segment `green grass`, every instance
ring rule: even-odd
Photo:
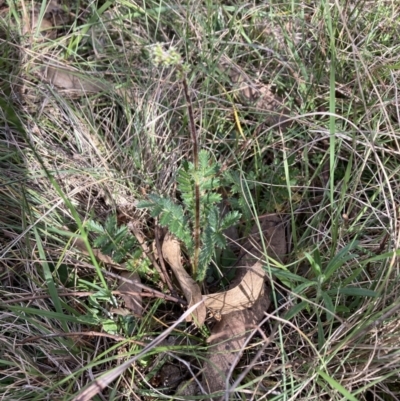
[[[205,357],[208,326],[202,331],[181,320],[172,330],[173,345],[152,347],[142,355],[143,345],[155,339],[178,321],[184,310],[173,302],[151,297],[143,298],[145,313],[141,319],[112,312],[123,308],[121,299],[112,292],[118,287],[110,267],[97,260],[93,251],[96,234],[90,230],[91,220],[103,225],[109,216],[118,215],[118,222],[133,221],[140,226],[149,245],[154,237],[153,225],[147,213],[135,206],[151,192],[177,199],[176,180],[181,161],[192,158],[186,103],[181,82],[173,68],[153,65],[151,51],[158,42],[167,50],[174,46],[189,67],[188,81],[200,143],[232,177],[224,182],[223,194],[243,216],[239,235],[248,233],[256,216],[277,211],[285,216],[290,237],[289,253],[283,265],[265,261],[273,286],[274,305],[262,329],[268,334],[275,329],[273,340],[232,392],[229,399],[243,399],[248,391],[258,400],[395,400],[400,398],[398,239],[399,203],[399,115],[398,96],[400,7],[396,1],[318,2],[309,5],[292,1],[249,4],[206,2],[139,2],[115,1],[72,5],[53,38],[44,38],[38,29],[28,32],[31,2],[12,2],[1,7],[0,40],[0,201],[2,208],[0,219],[0,398],[6,400],[72,400],[96,379],[133,358],[138,359],[94,399],[174,399],[174,392],[155,380],[165,364],[178,364],[184,381],[196,376]],[[220,62],[227,56],[256,83],[268,86],[289,109],[293,123],[287,130],[270,124],[274,117],[245,100]],[[39,71],[44,61],[75,68],[73,74],[103,83],[104,89],[98,93],[73,94],[44,82]],[[136,260],[141,247],[136,242],[123,262],[134,258],[146,285],[162,292],[157,274],[148,259]],[[236,380],[261,347],[259,339],[252,341],[234,374]],[[79,237],[88,249],[84,255],[74,244]],[[45,16],[45,2],[37,4],[40,16]]]

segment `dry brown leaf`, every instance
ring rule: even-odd
[[[268,86],[264,84],[256,82],[250,77],[237,65],[231,60],[228,57],[224,56],[220,64],[220,68],[228,74],[234,89],[236,89],[242,102],[252,105],[261,110],[266,111],[265,116],[265,122],[269,125],[280,124],[281,128],[287,128],[290,123],[290,110],[284,105],[283,101],[279,96],[272,92]]]
[[[256,327],[262,319],[270,304],[269,295],[269,289],[264,285],[263,275],[259,274],[250,283],[256,287],[261,286],[258,296],[250,308],[235,311],[224,315],[221,320],[214,326],[208,341],[210,345],[207,360],[203,373],[203,385],[211,392],[223,391],[226,387],[226,380],[229,372],[239,360],[248,332]],[[273,214],[264,217],[260,222],[260,226],[256,225],[252,228],[250,236],[244,247],[249,253],[242,259],[247,269],[238,269],[237,277],[230,287],[234,289],[240,285],[251,270],[258,271],[261,266],[259,262],[254,263],[254,257],[261,257],[262,242],[260,232],[260,228],[263,235],[268,254],[272,258],[280,260],[286,255],[287,247],[285,228],[280,216]],[[251,294],[255,295],[256,291],[248,290]]]
[[[264,313],[268,308],[270,303],[269,298],[269,291],[265,289],[263,284],[263,288],[258,299],[251,308],[233,312],[222,317],[221,321],[217,322],[208,341],[210,345],[207,358],[207,362],[205,365],[203,375],[203,385],[210,393],[224,390],[226,386],[226,378],[230,370],[238,361],[242,352],[243,345],[246,340],[248,332],[255,328],[262,318]]]
[[[236,287],[224,292],[211,294],[203,296],[206,307],[215,311],[222,315],[249,308],[254,304],[259,297],[264,285],[264,278],[265,272],[261,263],[257,262],[252,267],[247,269],[248,270],[241,281]]]
[[[54,86],[64,90],[71,91],[75,94],[96,93],[106,89],[105,84],[90,77],[84,76],[80,73],[69,68],[59,65],[50,65],[46,62],[43,71],[43,78]]]
[[[136,316],[141,317],[143,311],[142,302],[142,298],[140,294],[143,289],[135,284],[141,284],[141,280],[139,275],[137,272],[123,271],[119,273],[121,277],[131,280],[131,283],[120,279],[119,284],[118,290],[122,293],[122,297],[125,303],[125,307],[133,312]]]
[[[53,24],[49,19],[45,18],[40,19],[38,13],[32,13],[30,32],[34,34],[38,31],[39,32],[44,36],[48,38],[53,39],[56,37],[56,31],[54,30],[54,26]]]
[[[167,261],[173,271],[175,276],[178,281],[187,301],[188,308],[202,300],[202,296],[200,287],[190,275],[185,270],[181,262],[181,249],[178,240],[169,233],[166,233],[162,247],[163,258]],[[188,316],[186,320],[190,321],[194,320],[195,324],[199,327],[204,323],[206,316],[206,308],[203,302],[194,312],[192,316]]]

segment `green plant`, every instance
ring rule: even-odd
[[[193,273],[199,282],[203,281],[212,258],[216,247],[223,249],[227,246],[223,231],[239,222],[240,214],[236,211],[230,212],[222,217],[219,205],[223,198],[218,192],[220,181],[218,177],[219,165],[211,159],[210,153],[202,149],[199,153],[199,164],[197,170],[192,162],[184,161],[178,173],[177,179],[178,187],[182,202],[177,203],[168,198],[153,194],[149,195],[148,200],[138,203],[138,208],[149,208],[152,217],[159,217],[159,224],[169,229],[183,244],[192,263],[196,252],[196,246],[194,236],[196,207],[196,186],[198,183],[200,206],[199,221],[202,228],[200,235],[200,244],[197,270],[193,268]]]
[[[126,262],[127,256],[131,254],[134,247],[138,245],[136,239],[129,231],[125,225],[118,226],[116,216],[112,214],[108,216],[104,224],[103,225],[93,220],[89,220],[87,224],[88,230],[98,235],[93,242],[93,246],[100,249],[102,253],[109,256],[117,263]]]
[[[117,264],[126,263],[126,268],[129,270],[133,270],[139,272],[140,274],[149,273],[150,261],[147,257],[143,257],[143,251],[135,237],[131,233],[126,225],[118,225],[116,214],[110,214],[103,224],[93,220],[89,220],[86,227],[95,237],[92,243],[93,247],[98,248],[102,254],[109,256]],[[158,279],[158,275],[156,275],[152,278]]]
[[[312,254],[305,252],[304,254],[310,266],[311,279],[292,275],[289,280],[294,284],[296,281],[300,283],[293,289],[293,293],[305,299],[287,313],[287,318],[291,318],[301,310],[306,309],[310,312],[310,299],[316,305],[323,304],[324,309],[316,308],[318,320],[324,312],[326,315],[326,321],[333,321],[336,314],[348,313],[352,312],[359,307],[360,300],[364,297],[377,297],[377,292],[359,285],[356,282],[363,270],[363,265],[354,267],[353,272],[350,276],[340,279],[340,273],[347,262],[351,262],[356,266],[359,255],[352,253],[358,246],[358,242],[354,240],[344,247],[332,258],[326,262],[322,261],[321,254],[317,247]],[[282,273],[279,271],[274,274],[281,275],[282,280],[288,280],[287,272]],[[335,305],[335,299],[337,300],[342,297],[340,304]]]
[[[210,263],[216,247],[223,249],[227,246],[222,232],[237,223],[241,215],[237,211],[231,212],[222,217],[218,205],[222,198],[218,191],[220,186],[219,173],[220,167],[212,158],[210,153],[204,150],[199,151],[198,135],[196,131],[193,111],[186,74],[189,70],[187,65],[183,64],[179,54],[173,47],[167,52],[158,44],[151,49],[151,56],[155,65],[174,66],[183,85],[187,107],[190,137],[192,142],[192,162],[185,160],[179,170],[177,178],[178,187],[182,200],[182,204],[175,203],[171,199],[154,194],[150,195],[148,200],[139,203],[138,208],[149,208],[152,216],[160,218],[160,225],[167,228],[183,243],[191,262],[193,274],[197,281],[202,282],[206,275],[207,268]]]
[[[181,321],[172,334],[181,336],[175,347],[165,343],[147,347],[127,373],[117,375],[114,370],[143,350],[143,345],[179,321],[182,310],[163,300],[147,299],[143,319],[114,315],[116,300],[92,249],[97,244],[111,256],[124,255],[119,263],[135,262],[135,268],[149,264],[138,245],[116,240],[120,227],[106,229],[107,223],[90,216],[107,205],[121,206],[140,197],[141,190],[162,195],[183,211],[189,241],[202,245],[201,201],[192,182],[193,203],[188,210],[181,191],[170,192],[171,184],[165,177],[175,177],[185,158],[196,166],[195,155],[187,155],[182,143],[193,139],[193,120],[181,115],[183,108],[173,71],[184,70],[179,53],[192,65],[187,79],[210,160],[223,163],[224,174],[214,173],[221,182],[209,192],[218,194],[221,186],[232,210],[240,210],[242,237],[260,215],[276,211],[286,215],[290,245],[286,271],[269,263],[279,309],[268,308],[268,319],[258,332],[266,328],[271,344],[262,352],[258,340],[255,345],[262,360],[252,363],[255,347],[249,342],[242,360],[250,369],[243,381],[230,384],[229,399],[238,400],[251,393],[254,399],[332,399],[399,399],[399,253],[398,249],[399,161],[398,79],[400,67],[398,32],[399,1],[356,2],[252,2],[244,4],[221,2],[89,2],[85,0],[67,6],[67,19],[56,27],[57,39],[36,41],[37,32],[29,32],[30,3],[39,4],[42,15],[50,2],[9,2],[1,8],[3,20],[1,38],[1,120],[0,173],[2,211],[0,223],[2,326],[0,398],[74,400],[95,378],[100,385],[110,372],[116,379],[101,390],[106,399],[181,397],[172,389],[158,388],[151,379],[159,370],[160,358],[172,358],[174,354],[196,369],[205,356],[204,338]],[[266,112],[241,101],[228,71],[220,67],[224,55],[248,76],[252,91],[265,84],[290,108],[294,123],[288,131],[265,123]],[[93,76],[105,82],[102,94],[64,90],[43,80],[45,59],[53,65],[71,67],[75,76]],[[78,229],[90,256],[85,260],[68,239],[77,236],[59,229],[64,225]],[[232,265],[216,245],[210,268]],[[162,68],[155,70],[142,50],[154,47]],[[155,40],[174,44],[177,53],[171,56],[153,45]],[[87,222],[91,218],[102,223],[103,232],[91,230]],[[179,377],[196,375],[181,366]],[[271,368],[260,369],[267,360],[275,361]],[[239,114],[232,121],[232,108]],[[224,179],[231,172],[235,180]]]

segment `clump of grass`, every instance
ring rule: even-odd
[[[0,10],[7,23],[1,26],[1,95],[0,168],[2,214],[0,218],[1,294],[1,358],[0,394],[2,399],[73,399],[89,383],[133,356],[181,315],[181,310],[164,300],[146,299],[146,313],[141,320],[113,314],[121,302],[112,292],[115,282],[91,252],[95,237],[87,233],[88,221],[103,223],[111,216],[134,216],[146,225],[146,217],[136,211],[137,202],[153,191],[174,197],[178,169],[191,153],[185,100],[175,73],[171,67],[155,68],[147,50],[157,42],[173,47],[191,67],[188,78],[196,126],[203,148],[232,175],[223,191],[248,220],[269,211],[286,214],[290,231],[290,249],[285,270],[269,265],[276,304],[262,330],[275,332],[272,344],[263,351],[262,365],[254,365],[230,398],[237,399],[249,390],[260,400],[266,394],[273,399],[395,399],[399,398],[397,233],[399,122],[397,99],[398,51],[396,32],[400,11],[396,2],[302,5],[298,4],[244,5],[195,4],[146,2],[145,6],[117,1],[98,7],[89,2],[69,11],[69,17],[53,39],[32,40],[33,33],[25,30],[28,4],[2,6]],[[181,322],[175,329],[176,345],[166,350],[164,344],[150,350],[131,367],[131,375],[121,375],[97,399],[131,398],[137,396],[161,397],[176,390],[156,387],[153,379],[167,362],[182,360],[193,368],[182,376],[195,376],[205,349],[192,345],[203,341],[202,334]],[[284,130],[266,125],[266,112],[248,104],[237,104],[240,97],[220,61],[223,55],[231,59],[259,85],[267,85],[291,109],[294,125]],[[78,72],[105,80],[107,91],[75,97],[42,81],[38,72],[43,58],[75,66]],[[90,256],[83,256],[73,244],[82,235]],[[258,348],[256,343],[245,355],[243,362]],[[151,223],[144,233],[152,238]],[[43,15],[45,3],[36,5]]]

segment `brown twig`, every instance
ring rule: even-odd
[[[162,270],[156,261],[154,256],[148,247],[144,238],[142,234],[134,224],[129,223],[128,226],[129,230],[133,233],[141,246],[143,251],[150,260],[153,265],[157,270],[161,278],[165,284],[167,284],[170,290],[172,289],[172,285],[169,280],[167,282],[167,274],[164,275]],[[144,285],[125,278],[120,275],[105,271],[102,270],[103,273],[129,283],[134,284],[138,287],[146,290],[158,297],[163,297],[164,299],[180,303],[186,305],[186,302],[175,297],[169,296],[161,292],[154,290],[149,287]],[[121,266],[113,262],[109,256],[105,255],[98,249],[94,249],[93,251],[96,257],[97,258],[105,263],[109,264],[118,268],[121,268]],[[87,256],[88,252],[84,243],[79,237],[73,244],[85,254],[86,254]],[[92,268],[91,264],[86,264],[86,266]]]
[[[111,291],[111,295],[136,295],[140,294],[141,297],[154,297],[164,299],[170,301],[176,302],[181,304],[185,304],[187,303],[183,300],[169,296],[165,294],[156,294],[152,291],[153,292],[139,292],[141,293],[130,291]],[[20,298],[16,298],[8,300],[4,300],[0,303],[0,307],[3,305],[8,305],[21,302],[25,302],[48,298],[51,296],[48,294],[33,294],[31,295],[27,295]],[[58,296],[63,297],[71,296],[80,297],[84,297],[91,296],[95,294],[95,292],[85,291],[73,292],[75,291],[67,291],[58,293]],[[19,294],[13,293],[14,296]]]
[[[33,342],[39,340],[57,337],[72,337],[76,336],[81,337],[85,336],[94,337],[101,337],[110,338],[116,341],[123,341],[133,343],[138,345],[145,346],[147,343],[140,341],[125,338],[125,337],[98,332],[92,331],[88,331],[86,332],[60,333],[55,333],[46,335],[34,336],[29,337],[20,342],[18,345],[23,345],[29,342]]]

